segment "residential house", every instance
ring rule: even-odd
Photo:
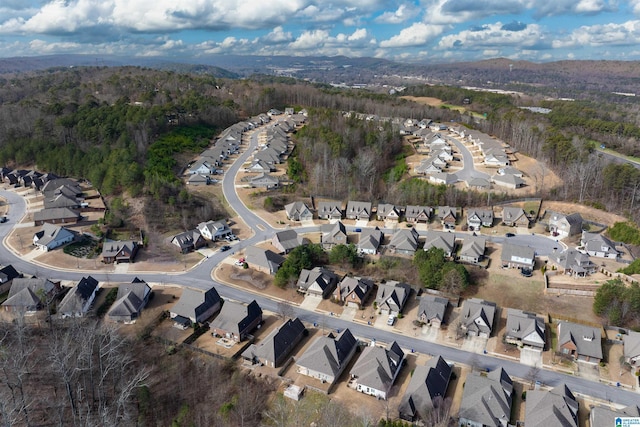
[[[496,174],[491,177],[491,181],[495,184],[499,186],[511,189],[517,189],[522,187],[525,185],[525,181],[521,178],[515,175],[504,175]]]
[[[74,232],[64,227],[48,223],[44,223],[40,231],[35,233],[33,237],[33,243],[39,250],[48,251],[64,245],[73,241],[75,237]]]
[[[455,252],[456,243],[455,235],[454,233],[431,230],[428,230],[426,234],[424,249],[426,251],[432,248],[435,248],[443,250],[446,257],[452,257]]]
[[[487,373],[481,372],[473,372],[468,375],[463,390],[459,413],[459,425],[467,427],[508,427],[510,419],[513,396],[513,381],[502,367]]]
[[[518,207],[507,207],[509,206],[503,208],[503,212],[502,221],[504,225],[509,226],[525,227],[529,227],[530,223],[529,219],[523,209]]]
[[[385,348],[380,346],[372,345],[366,347],[350,371],[350,378],[354,381],[353,385],[357,391],[385,400],[399,373],[402,367],[405,354],[397,343],[394,341]]]
[[[640,406],[636,405],[631,405],[620,409],[614,409],[608,406],[603,407],[599,406],[592,407],[589,416],[589,426],[593,427],[600,426],[616,426],[616,419],[623,417],[637,418],[640,417]]]
[[[398,409],[399,413],[399,418],[406,421],[413,422],[420,420],[427,421],[430,413],[433,409],[437,409],[443,403],[452,373],[452,366],[447,363],[441,356],[433,357],[424,365],[418,365],[414,370]]]
[[[232,235],[232,230],[228,225],[226,220],[222,220],[216,221],[211,220],[206,222],[202,222],[198,224],[197,229],[203,237],[209,240],[214,241],[222,239],[227,236]]]
[[[213,173],[217,167],[211,164],[206,160],[201,159],[196,161],[191,165],[187,171],[188,174],[208,175]]]
[[[444,229],[449,229],[453,230],[455,227],[457,216],[457,208],[453,207],[445,206],[440,206],[437,211],[438,218],[439,218]]]
[[[3,293],[8,292],[14,279],[23,277],[23,275],[16,270],[12,265],[8,265],[0,269],[0,294]]]
[[[263,311],[254,299],[250,304],[246,305],[241,303],[230,301],[225,301],[219,314],[209,325],[213,335],[230,339],[236,342],[240,342],[246,339],[251,332],[256,329],[263,319]]]
[[[484,178],[471,178],[466,181],[467,186],[472,189],[480,190],[481,191],[485,191],[489,190],[491,186],[491,182],[488,180]]]
[[[499,169],[498,172],[499,175],[513,175],[518,177],[523,178],[524,176],[523,172],[511,166],[506,166]]]
[[[579,324],[566,321],[560,321],[558,325],[558,352],[571,357],[575,360],[596,364],[602,360],[603,356],[601,338],[601,328],[592,327],[587,325]]]
[[[510,162],[507,155],[503,153],[492,152],[486,155],[483,162],[486,166],[493,167],[500,167],[509,166]]]
[[[419,306],[417,314],[417,320],[424,324],[439,328],[446,323],[445,316],[449,305],[449,301],[447,298],[431,295],[424,295],[420,297]]]
[[[493,225],[494,217],[493,209],[468,208],[467,213],[467,224],[470,231],[478,230],[482,227],[490,227]]]
[[[253,187],[270,189],[279,187],[279,179],[267,173],[261,173],[255,177],[254,177],[249,180],[251,186]]]
[[[410,255],[414,255],[418,247],[418,243],[419,235],[415,228],[408,229],[398,229],[392,236],[388,246],[389,250],[396,254]]]
[[[187,288],[184,288],[181,296],[177,303],[170,309],[170,317],[178,325],[185,327],[198,323],[203,323],[221,309],[222,301],[216,289],[212,287],[207,290]]]
[[[274,368],[282,366],[295,347],[308,333],[305,327],[299,319],[297,318],[287,320],[279,327],[274,330],[263,340],[258,344],[251,344],[242,354],[242,358],[254,364],[259,363]]]
[[[616,245],[608,238],[600,234],[583,231],[580,244],[589,255],[595,257],[612,259],[616,259],[620,256],[620,252],[616,250]]]
[[[543,318],[533,313],[527,312],[521,310],[509,308],[507,312],[505,339],[508,342],[523,347],[535,349],[540,351],[544,350],[546,341],[545,326],[545,322]]]
[[[327,336],[320,336],[312,343],[296,362],[297,373],[317,379],[324,383],[334,384],[338,379],[356,353],[358,346],[358,341],[347,328],[338,334],[329,333]]]
[[[81,197],[83,193],[82,189],[78,182],[68,178],[55,178],[47,181],[44,185],[41,190],[44,196],[44,198],[49,199],[55,196],[60,194],[64,194],[68,196],[77,197]]]
[[[323,267],[315,267],[311,270],[305,269],[301,270],[297,284],[297,287],[300,292],[310,295],[326,298],[330,295],[336,286],[339,280],[339,277],[331,271]]]
[[[279,253],[287,254],[297,247],[303,245],[303,239],[295,230],[291,229],[286,229],[288,230],[279,231],[275,233],[272,239],[271,244],[277,249]]]
[[[297,201],[292,203],[285,205],[285,211],[288,219],[292,221],[309,221],[313,219],[313,214],[309,208],[305,203],[300,201]]]
[[[372,202],[348,201],[345,213],[347,219],[362,220],[368,221],[370,219],[372,211]]]
[[[553,212],[551,212],[549,219],[549,230],[552,235],[561,239],[581,233],[583,220],[579,213],[574,213],[569,215]]]
[[[640,332],[630,331],[623,337],[624,343],[624,348],[623,352],[625,360],[628,363],[632,366],[637,367],[640,363]]]
[[[193,229],[176,235],[171,239],[171,243],[179,248],[183,254],[196,250],[202,247],[208,245],[205,239],[197,229]]]
[[[525,419],[526,427],[579,427],[578,414],[579,404],[572,392],[565,384],[561,384],[550,390],[531,390],[527,392]],[[598,426],[614,425],[612,424],[590,424],[595,427]]]
[[[502,244],[501,262],[503,268],[533,269],[535,264],[535,251],[532,247],[511,243],[507,241]]]
[[[373,255],[377,254],[383,239],[383,234],[381,230],[377,227],[373,228],[368,228],[364,229],[360,234],[358,243],[357,247],[360,253],[366,254]]]
[[[398,222],[400,218],[402,212],[400,207],[390,204],[382,203],[384,204],[378,204],[376,216],[378,220],[383,221]]]
[[[52,208],[50,209],[43,209],[34,213],[33,215],[34,221],[34,225],[40,226],[46,223],[56,224],[63,223],[75,223],[81,220],[81,216],[79,212],[69,208]]]
[[[274,167],[263,160],[258,159],[254,159],[249,167],[244,170],[249,173],[267,173],[275,171]]]
[[[468,336],[478,336],[487,338],[492,334],[496,311],[497,308],[495,303],[475,298],[471,298],[464,302],[460,316],[461,322],[461,327]]]
[[[433,210],[430,206],[426,206],[408,205],[405,210],[405,218],[407,222],[414,223],[425,223],[429,222]]]
[[[114,322],[134,323],[141,314],[142,311],[147,304],[150,298],[152,292],[151,288],[145,281],[135,278],[131,283],[119,285],[116,300],[112,305],[106,315],[107,319]]]
[[[584,277],[596,271],[597,267],[590,259],[589,255],[581,252],[573,248],[569,248],[562,251],[553,250],[555,251],[548,255],[548,263],[551,268],[555,268],[561,273],[575,277]]]
[[[429,181],[435,184],[453,185],[459,181],[458,177],[455,173],[437,172],[429,175]],[[433,164],[436,165],[438,164],[436,160],[434,160]]]
[[[249,267],[254,269],[274,276],[285,260],[284,257],[270,250],[261,248],[254,246],[246,247],[245,254],[245,260]]]
[[[69,196],[65,194],[59,194],[49,198],[45,198],[43,201],[43,206],[45,209],[62,208],[79,209],[81,202],[74,196]]]
[[[332,249],[335,245],[345,245],[348,243],[348,239],[346,229],[344,225],[340,220],[332,224],[323,224],[321,227],[321,243],[324,249],[328,250]]]
[[[54,282],[48,279],[35,278],[14,278],[6,300],[2,304],[2,309],[15,315],[25,315],[27,316],[35,314],[37,311],[42,310],[61,292],[60,282]]]
[[[379,284],[375,302],[377,304],[377,308],[383,315],[392,315],[396,316],[401,313],[408,299],[411,292],[411,286],[408,284],[399,282],[394,280],[391,280],[384,283]]]
[[[337,220],[342,219],[342,214],[341,203],[336,201],[322,201],[318,203],[317,215],[319,219],[332,219]]]
[[[481,236],[465,236],[463,242],[462,247],[459,253],[459,260],[462,262],[477,264],[481,262],[484,258],[484,254],[486,249],[486,238]]]
[[[187,184],[193,186],[207,185],[211,184],[211,180],[210,176],[206,175],[196,174],[191,174],[193,175],[189,175],[189,177],[187,180]]]
[[[253,156],[254,160],[260,160],[270,165],[280,164],[281,162],[280,152],[273,147],[268,146],[263,149],[257,152]]]
[[[90,309],[95,299],[99,286],[99,282],[91,276],[84,277],[73,287],[69,290],[58,306],[57,310],[57,314],[63,318],[70,317],[83,317]]]
[[[362,307],[371,293],[374,287],[374,282],[368,279],[346,276],[338,283],[333,295],[333,296],[336,301],[343,302],[349,307],[354,307],[358,308]]]
[[[133,241],[106,241],[103,243],[102,258],[102,263],[115,263],[128,262],[132,263],[138,250],[138,244]]]

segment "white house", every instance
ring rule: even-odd
[[[232,234],[232,231],[224,220],[216,221],[209,221],[198,224],[197,229],[203,237],[209,240],[215,241],[231,234]]]
[[[42,230],[34,234],[33,239],[33,244],[39,249],[46,251],[51,250],[68,243],[72,242],[75,236],[73,232],[64,227],[44,222]]]

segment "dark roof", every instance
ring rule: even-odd
[[[400,403],[399,408],[400,418],[413,422],[416,418],[424,419],[430,409],[439,404],[439,399],[444,399],[449,383],[452,371],[452,368],[440,355],[429,360],[426,365],[418,365],[414,371],[410,382]]]
[[[171,312],[181,316],[198,319],[199,316],[221,301],[221,299],[217,291],[214,287],[212,287],[206,291],[197,289],[185,288],[178,302],[172,307]]]
[[[8,265],[0,269],[0,283],[5,283],[18,277],[21,277],[21,273],[18,273],[16,269],[11,265]]]

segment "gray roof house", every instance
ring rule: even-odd
[[[138,249],[138,245],[135,241],[107,241],[103,242],[102,257],[104,263],[133,262]]]
[[[446,323],[445,318],[446,312],[449,305],[449,301],[447,298],[430,295],[424,295],[420,297],[419,306],[417,314],[417,320],[428,325],[434,326],[439,328],[442,324]]]
[[[268,189],[275,188],[279,186],[279,179],[267,173],[261,173],[254,177],[249,180],[251,186],[253,187],[264,188]]]
[[[386,348],[374,345],[366,347],[350,371],[350,377],[355,381],[354,385],[357,391],[386,400],[387,396],[397,377],[402,367],[405,355],[399,345],[394,341]]]
[[[586,325],[563,321],[558,323],[558,347],[557,351],[565,355],[573,357],[576,360],[596,364],[602,360],[603,356],[601,338],[601,328],[597,328]]]
[[[57,313],[61,318],[70,317],[83,317],[89,310],[94,301],[98,288],[98,281],[89,275],[88,277],[83,277],[74,287],[69,290],[58,306]]]
[[[544,350],[546,341],[545,334],[545,322],[542,317],[530,312],[525,312],[521,310],[509,308],[507,312],[505,339],[508,342],[519,345],[540,350]]]
[[[640,406],[636,405],[632,405],[619,409],[614,409],[607,407],[596,406],[591,409],[589,417],[589,426],[595,427],[598,426],[615,426],[615,420],[619,417],[640,417]]]
[[[329,296],[334,289],[339,280],[339,277],[331,271],[323,267],[315,267],[312,269],[302,269],[298,278],[297,287],[299,291],[309,295],[313,295],[325,298]]]
[[[34,223],[37,226],[46,223],[56,224],[61,223],[74,223],[80,221],[82,217],[78,211],[64,207],[62,208],[57,208],[43,209],[34,213],[33,215]]]
[[[491,177],[492,182],[497,185],[500,186],[512,189],[516,189],[521,187],[525,185],[525,180],[515,175],[506,174],[504,175],[496,174]]]
[[[441,356],[431,358],[425,365],[417,365],[414,371],[409,384],[399,405],[399,418],[411,422],[417,421],[418,419],[425,420],[431,410],[442,404],[451,378],[452,368]]]
[[[196,229],[191,230],[174,235],[172,239],[171,238],[171,243],[179,248],[182,253],[187,253],[198,249],[208,244],[202,234]]]
[[[317,214],[319,219],[342,219],[342,214],[341,203],[336,201],[322,201],[318,203]]]
[[[13,279],[23,277],[23,275],[16,270],[12,265],[7,265],[7,266],[0,268],[0,293],[5,293],[10,289]]]
[[[513,207],[507,206],[503,208],[502,221],[504,225],[510,226],[529,227],[530,223],[529,219],[523,209],[518,207]]]
[[[433,210],[434,209],[428,206],[408,205],[405,210],[405,218],[407,222],[417,223],[422,222],[426,223],[430,220]]]
[[[483,260],[486,247],[486,238],[479,236],[473,236],[469,235],[464,238],[462,247],[459,253],[459,261],[475,264],[479,263]]]
[[[493,209],[489,208],[488,209],[472,208],[468,208],[467,211],[467,224],[470,230],[478,230],[482,227],[492,227],[494,219],[494,214]]]
[[[19,314],[30,315],[45,308],[46,303],[52,301],[61,292],[60,282],[53,282],[46,278],[33,278],[14,278],[11,285],[7,299],[2,304],[2,308],[7,311]]]
[[[75,237],[74,232],[64,227],[48,223],[44,223],[42,226],[42,230],[34,234],[33,243],[37,248],[46,251],[51,250],[73,241]]]
[[[384,283],[379,284],[375,301],[379,310],[386,315],[396,315],[401,313],[406,303],[411,292],[411,286],[408,284],[399,282],[394,280],[391,280]]]
[[[114,322],[118,322],[131,323],[135,322],[148,302],[151,294],[151,288],[147,283],[137,278],[135,278],[131,283],[119,285],[116,300],[112,305],[106,315],[107,319]]]
[[[335,300],[344,302],[350,307],[360,307],[364,304],[374,287],[374,282],[368,279],[357,277],[345,276],[338,284],[333,294]]]
[[[345,213],[347,219],[364,220],[369,220],[371,216],[372,210],[372,202],[348,201]]]
[[[228,225],[226,220],[220,220],[216,221],[210,220],[211,221],[202,222],[198,224],[197,229],[202,235],[205,238],[209,240],[215,241],[228,235],[232,234],[232,231]]]
[[[284,208],[288,219],[292,221],[309,221],[313,219],[313,214],[309,208],[304,202],[300,201],[296,201],[285,205]]]
[[[170,317],[178,325],[187,327],[195,323],[203,323],[221,309],[222,301],[216,289],[213,287],[207,290],[184,288],[181,297],[173,306],[170,310]]]
[[[321,227],[321,242],[324,249],[330,249],[337,245],[346,245],[348,242],[346,229],[344,225],[341,221],[338,221],[333,224],[323,224]]]
[[[583,231],[581,238],[581,245],[590,256],[602,258],[616,259],[620,256],[620,252],[616,250],[615,245],[610,239],[600,234]]]
[[[245,260],[250,267],[259,271],[261,271],[271,275],[274,275],[286,259],[284,257],[270,250],[261,248],[254,246],[246,247],[245,254]]]
[[[291,229],[286,229],[288,230],[279,231],[275,233],[272,239],[271,244],[277,249],[279,253],[287,254],[297,247],[303,245],[303,239],[295,230]]]
[[[584,277],[596,271],[597,267],[590,259],[589,255],[581,252],[574,248],[569,248],[563,251],[555,251],[548,255],[549,264],[565,274],[577,277]]]
[[[455,229],[455,225],[457,220],[457,215],[458,215],[456,207],[444,206],[440,206],[437,210],[437,214],[439,219],[441,223],[445,229]]]
[[[373,255],[377,254],[383,239],[383,234],[381,230],[377,227],[373,228],[367,228],[363,229],[359,236],[359,239],[357,247],[360,252],[366,254]]]
[[[564,238],[581,233],[583,220],[579,213],[574,213],[569,215],[553,212],[551,212],[549,219],[549,230],[551,234],[560,238]]]
[[[452,257],[455,251],[456,243],[455,234],[453,233],[433,230],[428,230],[426,234],[425,239],[424,250],[426,251],[433,247],[440,249],[444,251],[446,257]]]
[[[214,336],[219,336],[239,342],[243,341],[262,321],[263,317],[263,311],[254,299],[250,304],[246,305],[238,302],[229,301],[225,301],[219,314],[210,324],[210,328]]]
[[[378,203],[376,216],[379,221],[385,221],[398,222],[402,213],[401,208],[392,204],[383,203],[379,205]]]
[[[579,405],[575,397],[569,388],[564,383],[548,391],[538,390],[531,390],[527,392],[525,419],[526,427],[578,427],[578,413]],[[592,426],[604,426],[608,424],[592,424]]]
[[[307,333],[306,328],[298,318],[287,320],[279,327],[274,330],[264,339],[257,344],[250,345],[242,354],[243,359],[255,363],[260,363],[272,367],[280,367],[285,361],[294,348],[303,338]]]
[[[316,339],[299,358],[296,363],[298,373],[332,384],[338,379],[349,363],[355,354],[358,347],[358,341],[347,328],[337,335],[330,333],[326,336],[321,336]]]
[[[462,322],[461,326],[469,336],[479,336],[488,338],[491,334],[493,330],[493,326],[496,312],[496,305],[495,303],[475,298],[472,298],[464,302],[462,310],[460,314],[460,318]]]
[[[507,241],[502,244],[501,260],[503,268],[519,268],[517,269],[526,268],[533,269],[535,264],[535,250],[530,247],[511,243]]]
[[[624,336],[624,353],[625,361],[631,365],[636,366],[640,365],[640,332],[630,331]]]
[[[393,234],[389,243],[388,247],[394,254],[414,255],[418,247],[418,243],[419,235],[415,228],[408,229],[399,229]]]
[[[513,383],[510,377],[501,367],[488,373],[474,372],[467,376],[461,401],[459,415],[460,425],[496,427],[508,427],[510,418],[513,393]]]

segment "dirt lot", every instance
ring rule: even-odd
[[[613,213],[578,204],[555,201],[543,201],[541,211],[542,214],[545,210],[549,210],[565,214],[580,213],[583,218],[584,219],[604,224],[608,224],[612,225],[616,222],[623,222],[627,219]]]
[[[402,99],[404,99],[415,102],[419,104],[432,106],[437,107],[443,104],[443,101],[437,98],[431,97],[423,97],[407,96],[403,96]]]

